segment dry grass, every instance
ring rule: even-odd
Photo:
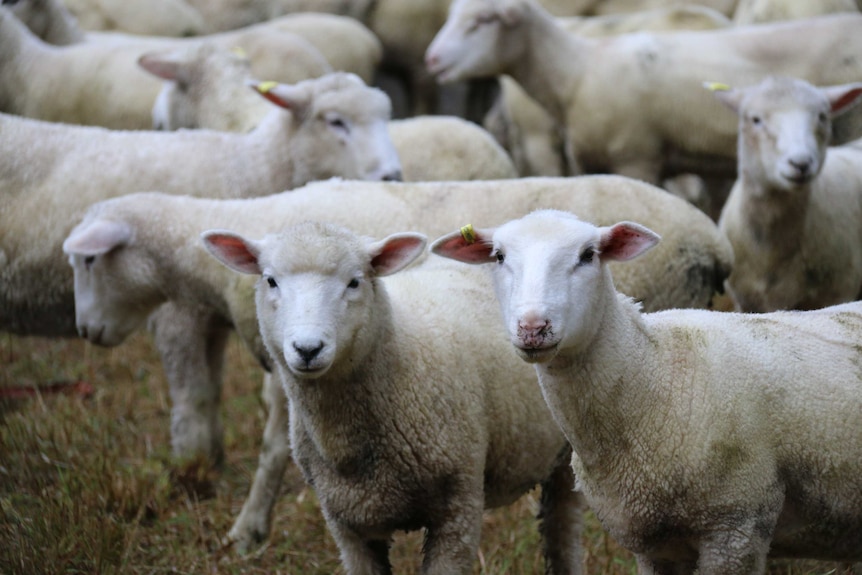
[[[341,573],[337,550],[322,521],[314,493],[304,485],[296,468],[289,467],[269,542],[256,552],[240,558],[219,543],[242,505],[255,468],[264,415],[258,395],[261,372],[236,340],[231,341],[223,404],[227,461],[222,470],[211,470],[199,462],[175,464],[169,454],[169,400],[161,366],[146,334],[114,350],[98,349],[81,341],[20,338],[0,333],[0,390],[82,381],[93,386],[93,395],[46,393],[23,399],[0,398],[0,574],[38,574],[280,573],[298,575]],[[534,518],[536,507],[535,494],[528,494],[513,506],[486,514],[482,545],[473,573],[526,575],[543,572]],[[635,573],[632,557],[604,534],[593,517],[588,517],[585,537],[587,573],[617,575]],[[416,573],[422,534],[414,533],[397,537],[392,552],[397,573]],[[771,574],[839,573],[835,564],[781,563],[771,565]]]

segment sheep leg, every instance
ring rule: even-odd
[[[290,459],[287,401],[284,391],[277,378],[270,373],[265,373],[262,394],[268,414],[256,473],[248,496],[241,511],[228,534],[228,540],[234,543],[239,552],[246,552],[254,545],[263,541],[270,534],[272,511],[278,497],[284,473]]]
[[[331,519],[325,509],[323,509],[327,525],[339,548],[341,560],[347,575],[392,575],[392,570],[389,558],[389,548],[390,544],[388,540],[372,539],[365,539],[361,537],[354,531]]]
[[[756,575],[765,573],[767,556],[771,538],[771,528],[768,537],[760,535],[764,530],[760,525],[743,525],[723,531],[717,531],[704,537],[701,541],[698,565],[698,574],[703,575]]]
[[[465,497],[453,497],[448,506],[448,511],[440,514],[449,518],[439,524],[427,527],[424,545],[424,554],[422,575],[453,575],[470,573],[477,554],[481,533],[481,523],[484,501],[480,485],[476,489],[477,495],[473,495],[471,490]]]
[[[541,493],[540,526],[544,544],[545,568],[546,575],[579,575],[582,570],[582,548],[581,544],[582,512],[585,504],[581,493],[575,489],[575,480],[569,463],[570,455],[563,459],[561,463],[543,484]]]
[[[174,456],[184,459],[202,456],[217,465],[221,464],[224,456],[222,430],[219,412],[225,347],[230,332],[228,327],[216,319],[210,311],[167,302],[151,315],[149,327],[162,360],[169,386],[172,404],[171,411],[171,441]]]
[[[695,564],[673,562],[669,561],[659,561],[653,560],[643,555],[636,555],[636,559],[639,575],[690,575],[695,572]]]

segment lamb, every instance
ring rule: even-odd
[[[98,128],[57,124],[0,114],[0,228],[4,229],[0,251],[0,329],[20,334],[55,336],[75,336],[72,277],[62,255],[61,243],[91,202],[139,190],[155,189],[173,193],[219,197],[247,197],[279,192],[314,180],[338,176],[363,179],[392,179],[400,177],[400,165],[386,130],[390,102],[379,90],[368,87],[352,74],[336,73],[290,86],[277,84],[264,95],[277,105],[257,129],[246,135],[207,131],[168,134],[156,132],[115,131]]]
[[[62,47],[49,46],[37,38],[6,9],[0,9],[0,52],[3,56],[0,66],[0,110],[32,118],[69,123],[101,126],[116,129],[145,129],[149,127],[152,104],[161,86],[160,82],[139,68],[137,62],[143,53],[142,47],[162,45],[164,50],[180,41],[168,43],[157,41],[83,43]],[[284,83],[294,83],[333,71],[321,53],[300,36],[272,29],[267,29],[243,38],[239,44],[256,62],[255,72],[275,75],[263,77]],[[186,40],[184,46],[202,48],[202,40]],[[57,98],[57,90],[62,90],[63,98]],[[281,59],[293,62],[286,66]],[[212,40],[220,44],[225,38]],[[266,58],[259,57],[265,52]]]
[[[298,47],[294,47],[295,53],[286,52],[291,46],[281,49],[277,43],[278,33],[291,35],[289,42],[296,46],[298,37],[304,40],[320,53],[333,70],[352,72],[358,75],[368,84],[372,83],[382,56],[381,43],[368,28],[353,18],[317,12],[291,14],[239,29],[195,38],[171,38],[109,32],[84,31],[58,0],[18,0],[12,11],[44,42],[61,45],[84,42],[118,45],[134,45],[139,51],[137,55],[152,51],[185,50],[204,41],[212,42],[226,49],[242,49],[253,61],[253,73],[259,78],[290,83],[297,81],[293,75],[286,75],[296,64],[298,58],[309,59],[320,57],[303,55]],[[303,61],[305,67],[312,65]]]
[[[855,0],[821,0],[817,2],[802,2],[794,0],[739,0],[733,14],[733,22],[737,25],[755,24],[780,20],[803,19],[838,12],[859,12],[860,8]]]
[[[733,245],[736,265],[727,282],[727,290],[738,311],[762,312],[786,309],[814,309],[858,299],[862,292],[862,149],[851,145],[828,148],[831,129],[830,116],[839,114],[857,104],[862,93],[862,83],[817,88],[802,80],[770,77],[755,86],[717,91],[715,95],[739,115],[738,178],[721,213],[719,226]]]
[[[148,66],[157,69],[166,81],[153,107],[153,124],[156,129],[200,128],[244,132],[255,128],[271,106],[247,89],[252,76],[248,62],[225,50],[212,49],[185,55],[175,55],[167,61],[155,55],[147,55]],[[431,181],[511,178],[518,174],[508,155],[489,133],[473,123],[455,117],[422,116],[389,122],[389,133],[402,165],[402,178],[406,181]]]
[[[862,559],[862,428],[857,424],[862,408],[862,346],[862,303],[849,303],[814,311],[783,311],[760,315],[698,310],[674,310],[647,314],[615,290],[608,263],[631,260],[656,245],[660,236],[642,225],[626,221],[600,228],[564,212],[543,210],[493,229],[478,228],[466,238],[459,232],[448,233],[430,245],[433,253],[468,263],[496,263],[491,272],[509,339],[520,358],[535,365],[538,381],[550,409],[573,448],[572,467],[587,502],[613,538],[635,554],[640,573],[690,573],[732,575],[764,573],[767,557],[809,557],[849,562]]]
[[[644,259],[618,271],[618,286],[651,310],[679,307],[707,307],[732,266],[732,250],[714,223],[695,208],[651,185],[615,176],[593,176],[576,178],[539,178],[499,181],[406,183],[320,182],[286,193],[246,200],[220,200],[166,196],[162,194],[134,194],[94,204],[62,245],[74,268],[77,323],[82,333],[93,343],[116,345],[143,325],[152,312],[168,304],[174,317],[188,318],[188,324],[169,333],[156,332],[156,343],[165,342],[163,364],[172,393],[172,445],[177,456],[201,453],[215,459],[222,448],[218,408],[225,340],[224,326],[231,326],[264,367],[270,367],[252,302],[253,282],[239,280],[200,250],[198,235],[204,229],[227,228],[243,234],[270,232],[306,219],[335,222],[367,235],[382,235],[393,229],[413,229],[436,237],[465,219],[502,221],[519,216],[538,206],[578,210],[600,221],[614,221],[621,216],[644,221],[665,234],[665,243]],[[266,537],[282,474],[291,453],[286,442],[287,415],[276,385],[265,379],[264,396],[269,413],[259,465],[248,499],[227,538],[243,551]],[[665,273],[656,279],[649,271],[655,268]]]
[[[736,152],[734,123],[721,114],[720,106],[700,89],[703,80],[718,80],[739,85],[751,84],[771,72],[801,77],[819,85],[862,80],[862,63],[855,56],[862,48],[862,15],[834,15],[801,21],[703,31],[685,31],[656,34],[642,33],[591,39],[566,32],[560,24],[532,0],[454,0],[449,18],[427,51],[426,64],[439,81],[450,82],[472,77],[509,74],[565,128],[572,163],[579,172],[613,172],[655,183],[679,171],[733,173]]]
[[[257,277],[256,306],[262,337],[289,401],[290,441],[294,458],[308,483],[314,487],[328,528],[337,542],[347,574],[390,573],[389,546],[395,531],[425,529],[423,574],[469,574],[474,563],[480,539],[483,509],[508,505],[538,484],[542,484],[542,529],[546,543],[546,573],[580,574],[580,494],[574,490],[567,442],[550,416],[529,368],[510,353],[499,329],[483,327],[495,312],[494,305],[484,294],[482,274],[460,272],[455,266],[423,266],[393,276],[425,252],[426,237],[416,233],[396,233],[379,240],[359,236],[344,226],[309,221],[255,241],[225,230],[209,230],[202,235],[207,251],[232,270]],[[349,409],[343,401],[343,393],[352,393]]]

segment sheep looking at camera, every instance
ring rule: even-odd
[[[759,84],[745,88],[715,91],[716,96],[739,115],[738,178],[719,217],[719,226],[734,247],[735,267],[727,281],[727,290],[738,311],[761,312],[785,309],[812,309],[858,299],[862,291],[862,149],[852,145],[829,147],[832,117],[857,104],[862,92],[862,83],[819,88],[799,79],[769,78]]]
[[[206,248],[220,261],[237,272],[258,276],[255,300],[262,337],[289,400],[290,441],[295,461],[316,493],[328,527],[340,549],[347,573],[390,573],[389,544],[395,531],[425,528],[423,574],[470,574],[480,539],[483,509],[508,505],[536,485],[543,484],[542,526],[547,544],[548,574],[580,574],[580,500],[567,462],[569,447],[548,413],[529,368],[510,352],[500,329],[491,321],[496,305],[486,297],[481,274],[465,273],[452,265],[419,267],[392,276],[425,252],[425,236],[414,233],[393,234],[379,241],[359,236],[339,225],[306,222],[256,241],[218,229],[202,234]]]
[[[493,263],[492,277],[508,337],[520,357],[535,365],[544,398],[573,448],[572,466],[587,502],[613,538],[636,555],[640,573],[699,573],[703,575],[740,575],[764,572],[767,557],[805,557],[850,562],[862,559],[862,428],[858,424],[862,406],[862,303],[855,302],[814,311],[747,314],[693,310],[641,313],[639,306],[616,291],[607,263],[633,259],[659,243],[659,235],[631,221],[600,228],[568,213],[544,210],[492,229],[477,229],[468,237],[457,231],[436,240],[432,252],[469,263]]]

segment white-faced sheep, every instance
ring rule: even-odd
[[[225,50],[212,49],[205,51],[200,50],[166,59],[154,54],[146,56],[146,66],[160,74],[166,81],[153,107],[153,124],[156,129],[175,130],[185,128],[200,128],[244,132],[255,128],[271,107],[247,88],[252,76],[248,62]],[[510,157],[488,132],[475,124],[456,117],[440,116],[420,116],[389,122],[389,133],[402,166],[402,178],[406,181],[432,181],[486,179],[501,179],[515,177],[517,173]]]
[[[660,237],[646,227],[626,221],[602,228],[580,220],[569,213],[544,210],[492,229],[476,229],[468,238],[456,231],[433,242],[432,252],[469,263],[489,263],[509,340],[524,361],[535,363],[538,380],[551,411],[573,447],[572,467],[589,505],[613,538],[635,554],[640,574],[697,573],[704,575],[739,575],[764,573],[767,556],[807,557],[848,562],[862,559],[862,380],[862,303],[845,304],[815,311],[786,311],[760,315],[694,310],[642,313],[638,305],[615,290],[607,262],[631,260],[655,245]]]
[[[752,84],[771,72],[806,78],[816,84],[834,84],[862,79],[862,61],[855,56],[862,48],[862,15],[834,15],[801,21],[703,31],[628,34],[605,38],[586,38],[568,32],[533,0],[454,0],[448,20],[427,51],[426,64],[440,81],[447,82],[473,77],[509,74],[564,127],[573,162],[584,172],[614,172],[656,183],[666,174],[712,170],[733,174],[736,151],[736,126],[700,86],[704,80],[718,80],[740,85]]]
[[[245,135],[202,130],[179,133],[124,131],[51,123],[0,114],[0,227],[4,230],[0,242],[0,330],[36,335],[75,335],[72,278],[59,246],[91,202],[135,191],[155,189],[173,193],[218,197],[247,197],[279,192],[319,179],[337,176],[374,179],[399,178],[400,165],[387,131],[389,100],[379,90],[368,87],[353,75],[337,73],[292,85],[275,85],[265,96],[278,104],[256,130]]]
[[[508,505],[536,485],[543,484],[543,529],[547,546],[547,574],[580,574],[580,495],[574,489],[567,442],[549,414],[530,369],[510,351],[501,330],[491,322],[496,305],[486,296],[482,274],[462,273],[452,266],[424,266],[394,275],[425,253],[425,235],[401,232],[376,241],[333,224],[306,222],[254,241],[221,229],[203,233],[206,248],[230,269],[257,277],[256,306],[262,337],[289,401],[292,456],[316,493],[329,530],[338,545],[345,571],[352,574],[390,573],[389,547],[395,531],[425,529],[423,574],[469,574],[476,559],[484,509]]]
[[[705,307],[728,274],[732,259],[731,247],[712,221],[693,207],[653,186],[615,176],[595,176],[578,178],[543,178],[482,182],[391,183],[321,182],[287,193],[247,200],[221,200],[149,194],[134,194],[94,204],[63,245],[74,267],[77,322],[91,341],[116,345],[144,323],[151,312],[168,304],[174,316],[188,319],[177,331],[157,333],[156,342],[167,341],[163,361],[172,396],[172,442],[178,455],[220,449],[219,398],[225,341],[223,326],[231,326],[265,367],[271,365],[261,341],[252,296],[253,280],[238,278],[201,251],[197,235],[206,228],[229,228],[245,235],[271,231],[308,219],[332,221],[369,235],[383,235],[387,230],[408,228],[437,236],[466,219],[501,222],[541,206],[576,210],[604,223],[626,218],[642,220],[665,234],[665,242],[648,256],[616,271],[620,288],[652,310],[680,307]],[[283,403],[272,399],[279,394],[271,388],[263,391],[270,411],[257,474],[248,499],[228,536],[242,550],[266,536],[282,473],[290,455],[285,433],[287,417]],[[654,278],[651,269],[663,272]]]
[[[720,215],[719,225],[734,247],[735,267],[727,282],[728,292],[739,311],[761,312],[785,309],[812,309],[854,300],[862,294],[862,149],[852,146],[828,147],[831,134],[831,117],[857,103],[862,93],[862,83],[819,88],[798,79],[769,78],[754,86],[716,91],[715,95],[739,115],[738,178]]]

